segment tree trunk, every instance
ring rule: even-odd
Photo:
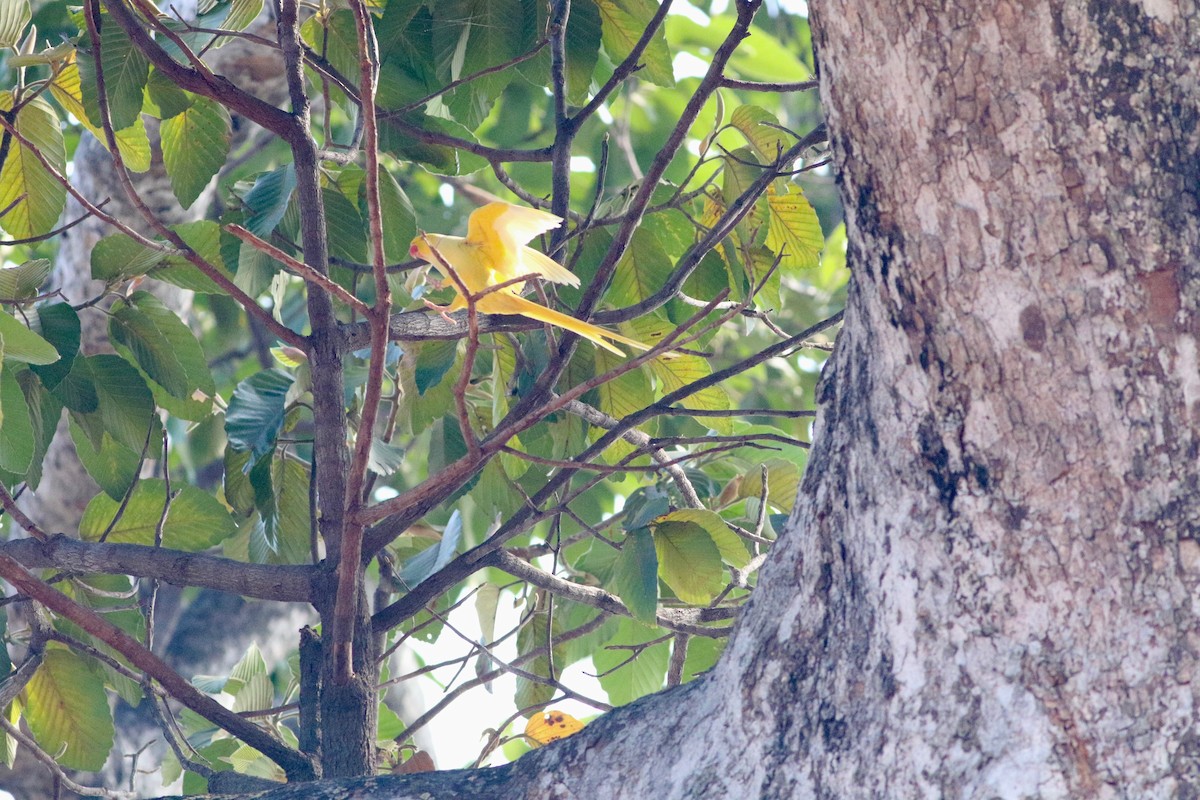
[[[699,798],[920,797],[1195,797],[1200,791],[1200,737],[1194,729],[1198,628],[1192,599],[1200,582],[1200,507],[1196,461],[1200,446],[1200,267],[1200,77],[1194,68],[1200,31],[1194,3],[1067,3],[814,2],[812,7],[823,94],[847,211],[853,276],[843,331],[820,388],[818,433],[797,508],[723,660],[706,679],[613,712],[567,740],[503,770],[359,781],[357,797],[695,797]],[[292,786],[267,797],[300,796]]]

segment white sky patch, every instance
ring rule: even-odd
[[[439,197],[446,206],[450,206],[454,203],[455,192],[453,187],[447,183],[442,183],[438,190]]]
[[[594,161],[590,157],[584,156],[572,156],[570,159],[570,170],[573,172],[594,173],[596,169]]]
[[[513,701],[517,680],[510,674],[505,674],[494,681],[490,692],[481,685],[464,693],[435,717],[425,729],[433,741],[433,755],[439,770],[470,766],[479,756],[486,742],[486,731],[500,726],[517,710]],[[446,627],[437,643],[430,644],[410,639],[416,651],[425,662],[431,664],[445,661],[467,652],[472,646]],[[561,682],[586,696],[606,702],[608,696],[593,676],[594,670],[589,658],[570,667],[557,677]],[[496,633],[499,637],[517,625],[525,608],[511,592],[501,592],[496,617]],[[466,637],[477,639],[481,634],[474,602],[470,600],[449,614],[449,623]],[[427,707],[432,707],[446,695],[438,682],[423,676],[413,680],[410,687],[421,692]],[[473,655],[460,675],[458,664],[436,670],[433,677],[444,684],[458,677],[456,683],[475,677],[475,657]],[[581,720],[593,717],[599,713],[595,708],[573,700],[554,701],[550,707],[564,711]],[[496,658],[508,663],[516,658],[516,636],[511,636],[492,650]],[[498,749],[484,762],[492,764],[506,763],[503,755]],[[524,729],[525,719],[521,718],[514,725],[519,732]]]
[[[788,14],[800,16],[807,18],[809,13],[807,0],[773,0],[777,4],[780,10]]]
[[[704,12],[690,3],[673,4],[668,13],[672,15],[684,16],[700,25],[707,25],[710,21],[710,17]]]
[[[698,78],[704,76],[709,68],[709,63],[691,53],[681,51],[673,58],[673,70],[677,81],[688,78]]]

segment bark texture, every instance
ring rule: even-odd
[[[1200,581],[1198,461],[1200,450],[1200,70],[1196,69],[1200,24],[1195,3],[1182,1],[878,2],[811,2],[823,94],[847,211],[853,275],[845,325],[820,390],[819,430],[798,505],[724,658],[707,679],[606,715],[580,734],[499,771],[361,781],[329,788],[339,797],[461,797],[556,798],[1196,797],[1200,792],[1200,736],[1196,732],[1197,586]],[[290,786],[268,797],[336,796]]]
[[[807,643],[794,699],[803,712],[791,737],[795,788],[807,796],[1193,797],[1200,788],[1195,691],[1200,498],[1196,494],[1200,379],[1197,367],[1200,230],[1200,81],[1194,68],[1200,32],[1195,3],[901,3],[882,9],[849,2],[822,5],[814,27],[854,248],[855,290],[831,380],[823,387],[823,445],[813,462],[799,532],[798,595],[781,625],[768,620],[744,637]]]

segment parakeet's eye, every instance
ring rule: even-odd
[[[409,253],[411,257],[420,258],[420,252],[419,247],[415,242],[410,247]]]

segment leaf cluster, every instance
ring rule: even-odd
[[[703,673],[714,661],[794,500],[804,464],[809,397],[845,282],[837,212],[824,172],[823,135],[806,61],[795,54],[804,19],[767,16],[750,0],[719,14],[674,15],[650,0],[451,0],[306,5],[281,11],[278,27],[258,24],[261,1],[207,2],[192,22],[145,3],[92,0],[65,14],[66,42],[39,39],[26,2],[3,2],[0,36],[13,86],[0,93],[0,221],[16,260],[0,280],[0,500],[49,564],[0,550],[0,576],[17,586],[33,567],[63,571],[64,581],[8,600],[66,595],[66,610],[6,638],[27,655],[11,669],[0,748],[11,763],[23,719],[34,744],[70,769],[98,769],[113,737],[107,692],[182,717],[184,737],[165,778],[182,769],[189,792],[226,770],[274,780],[319,774],[319,751],[306,747],[305,697],[353,673],[386,686],[389,653],[422,641],[453,648],[451,691],[425,718],[403,721],[381,704],[376,739],[396,756],[426,723],[469,689],[511,675],[517,715],[535,718],[564,697],[603,710]],[[446,291],[406,254],[417,232],[461,233],[472,208],[497,197],[559,214],[566,223],[536,244],[581,278],[580,289],[537,287],[538,299],[652,346],[625,359],[529,320],[462,312],[446,320],[424,306]],[[248,720],[236,725],[175,685],[167,667],[146,660],[156,580],[314,604],[326,652],[321,681],[304,682],[299,662],[271,671],[255,648],[224,678],[192,679],[204,695],[221,696]],[[86,213],[109,226],[91,252],[90,274],[105,290],[76,304],[43,290],[71,183],[67,158],[78,136],[94,136],[111,154],[130,202],[145,218],[136,225],[79,196]],[[71,537],[85,542],[88,568],[80,570],[13,498],[43,490],[42,465],[62,421],[83,466],[100,488]],[[283,111],[208,66],[227,47],[274,59],[293,109]],[[196,222],[165,224],[138,193],[157,156],[179,207],[204,211]],[[188,321],[148,290],[147,278],[197,293]],[[104,314],[113,352],[98,354],[81,337],[81,315]],[[589,658],[606,700],[569,685],[562,671]],[[448,616],[473,597],[481,638],[463,638]],[[454,673],[474,660],[473,680]]]

